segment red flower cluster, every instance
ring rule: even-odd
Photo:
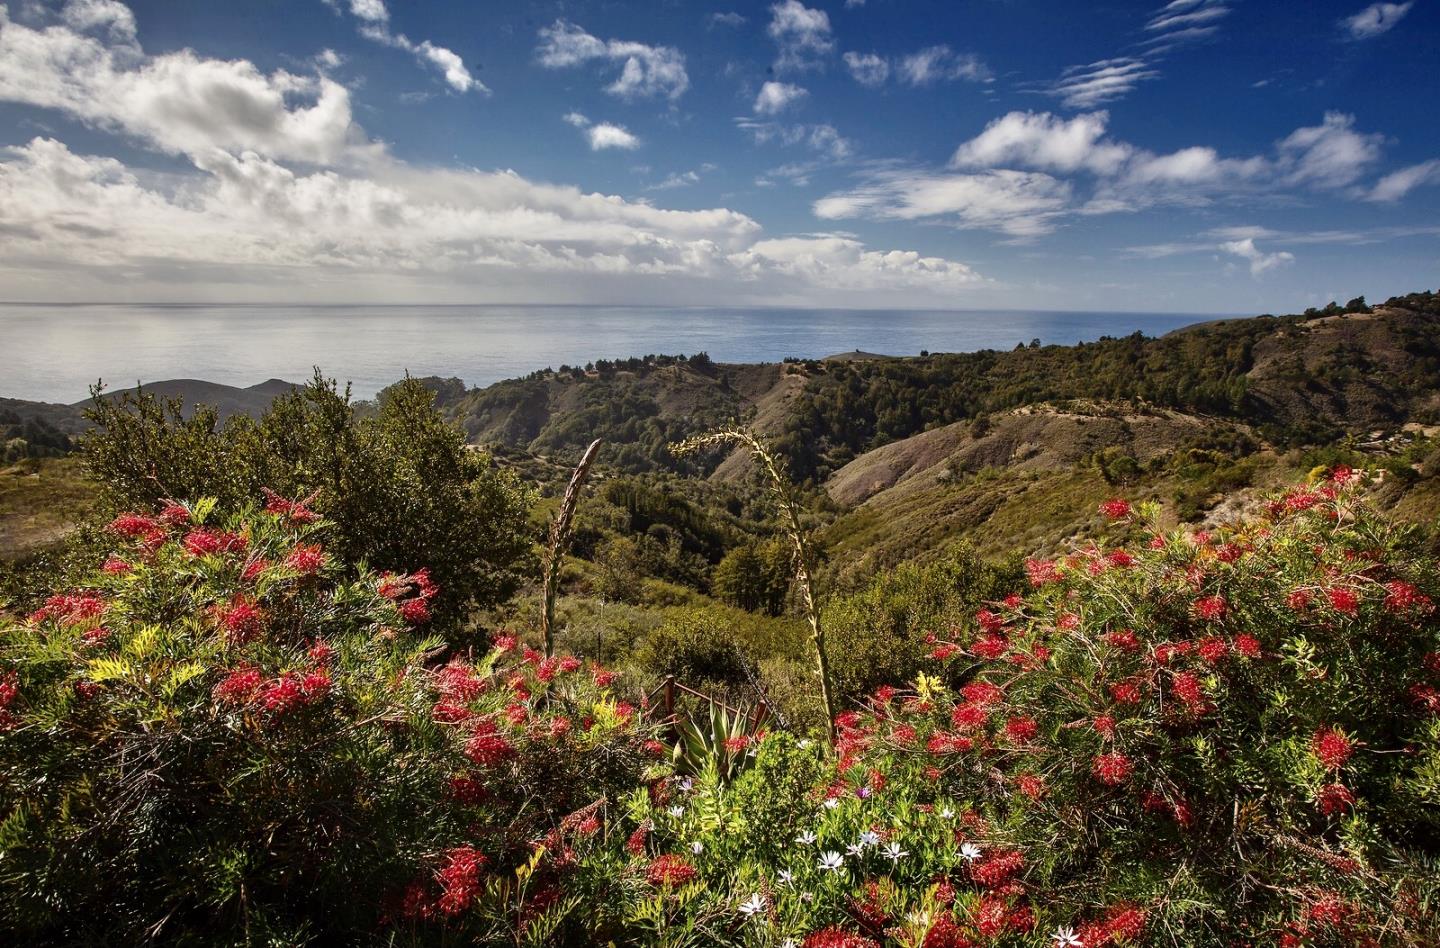
[[[1332,770],[1339,769],[1348,761],[1353,752],[1353,746],[1349,738],[1336,727],[1324,727],[1316,731],[1311,742],[1311,752],[1325,768]]]
[[[245,537],[234,532],[213,530],[208,528],[198,528],[187,533],[182,541],[182,545],[187,552],[196,557],[243,552],[249,545]]]
[[[315,574],[323,568],[327,558],[321,547],[317,544],[297,544],[286,557],[284,561],[284,566],[303,576]]]
[[[1219,595],[1213,595],[1196,600],[1193,607],[1197,617],[1205,621],[1218,621],[1224,617],[1228,610],[1228,604],[1225,598]]]
[[[253,600],[238,596],[225,606],[217,607],[217,617],[229,643],[234,646],[245,643],[256,637],[262,629],[264,617],[262,612]]]
[[[313,500],[313,496],[304,500],[288,500],[268,488],[261,488],[267,499],[265,508],[266,512],[286,520],[291,524],[300,525],[312,523],[319,519],[319,515],[309,508],[308,504]]]
[[[801,943],[801,948],[879,948],[879,943],[865,936],[832,926],[808,934]]]
[[[694,881],[698,874],[695,868],[683,858],[677,855],[665,854],[654,859],[646,871],[646,881],[657,887],[679,887]]]
[[[480,874],[488,860],[472,847],[462,846],[448,851],[440,868],[436,873],[436,879],[441,888],[441,895],[436,905],[443,914],[453,916],[462,912],[471,905],[481,889]]]
[[[36,623],[52,619],[66,626],[77,625],[103,616],[108,606],[107,602],[99,596],[91,593],[54,594],[48,598],[40,609],[31,614],[30,621]]]
[[[1126,755],[1117,752],[1095,756],[1092,762],[1092,772],[1096,779],[1105,784],[1112,786],[1117,786],[1126,782],[1133,772],[1133,763]]]
[[[514,747],[504,736],[499,734],[493,721],[486,719],[478,722],[465,747],[465,753],[477,766],[488,767],[501,763],[513,757],[516,752]]]
[[[1110,519],[1115,520],[1123,519],[1129,516],[1131,512],[1131,505],[1124,499],[1115,498],[1106,501],[1099,505],[1100,512]]]

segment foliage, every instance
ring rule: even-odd
[[[576,659],[545,659],[503,638],[478,661],[426,633],[437,591],[427,573],[345,572],[322,540],[337,531],[302,504],[271,499],[267,512],[220,518],[213,500],[115,519],[107,557],[80,587],[57,592],[33,616],[0,620],[0,915],[8,932],[25,943],[200,942],[209,944],[493,941],[538,943],[580,923],[565,917],[576,905],[560,888],[572,873],[573,852],[592,845],[609,799],[635,785],[663,749],[637,721],[637,711],[606,692],[609,673],[588,673]]]
[[[756,716],[754,709],[742,708],[732,711],[718,703],[711,702],[705,715],[687,715],[677,722],[678,737],[672,753],[676,774],[709,775],[716,781],[727,784],[743,771],[750,762],[757,737],[752,726]]]
[[[343,562],[399,571],[423,561],[444,593],[432,606],[439,619],[447,620],[507,599],[517,588],[531,550],[526,519],[530,495],[514,477],[494,469],[486,455],[467,448],[459,431],[443,421],[433,406],[433,394],[413,379],[390,387],[374,413],[360,418],[348,395],[318,373],[309,386],[277,399],[259,420],[235,414],[222,425],[214,408],[199,406],[186,418],[178,400],[163,401],[143,392],[114,399],[96,397],[88,414],[97,427],[82,442],[86,461],[110,511],[147,507],[173,497],[212,496],[226,509],[236,509],[271,488],[291,497],[310,497],[313,508],[335,522],[333,549]]]
[[[667,902],[672,943],[938,946],[943,945],[1431,945],[1440,937],[1436,866],[1440,848],[1440,579],[1434,559],[1415,552],[1412,535],[1379,519],[1356,497],[1357,476],[1343,469],[1331,480],[1294,489],[1270,502],[1264,514],[1213,534],[1159,533],[1142,549],[1086,547],[1058,561],[1028,563],[1031,591],[992,603],[966,628],[932,643],[933,666],[905,689],[880,688],[862,711],[842,714],[838,762],[822,765],[807,796],[788,786],[774,806],[719,783],[699,781],[632,800],[631,818],[651,827],[637,861],[684,860],[690,870]],[[787,833],[779,846],[750,851],[750,807]],[[753,775],[801,751],[792,738],[778,735],[761,746]],[[1151,526],[1117,500],[1105,512],[1136,527]]]

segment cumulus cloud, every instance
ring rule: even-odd
[[[1248,261],[1251,275],[1257,277],[1272,269],[1294,262],[1294,255],[1285,251],[1269,253],[1263,252],[1256,247],[1254,239],[1248,237],[1243,239],[1222,243],[1219,248],[1223,252],[1240,257]]]
[[[542,41],[536,53],[539,64],[548,68],[568,68],[599,60],[620,67],[620,74],[604,91],[623,98],[664,97],[673,101],[681,97],[689,86],[684,54],[672,47],[658,47],[630,41],[602,40],[575,24],[564,20],[559,20],[538,32]]]
[[[757,115],[771,116],[779,113],[808,95],[808,91],[799,86],[787,83],[768,81],[763,84],[753,104],[753,110]]]
[[[937,257],[924,256],[914,251],[869,251],[858,241],[846,236],[816,235],[759,241],[744,251],[730,255],[730,260],[746,278],[757,279],[769,274],[780,274],[813,284],[829,286],[842,290],[868,290],[878,286],[923,288],[927,290],[961,289],[984,281],[982,277],[966,264]]]
[[[1378,2],[1341,21],[1340,25],[1349,38],[1356,40],[1363,40],[1373,38],[1389,31],[1407,14],[1413,5],[1412,1],[1402,3]]]
[[[0,99],[58,110],[95,127],[120,132],[170,154],[195,154],[211,148],[250,149],[284,159],[327,164],[373,151],[354,124],[348,90],[328,78],[300,76],[281,70],[265,75],[250,61],[205,59],[188,50],[146,58],[134,41],[134,21],[114,11],[114,5],[90,2],[64,7],[61,23],[39,30],[10,20],[4,5],[0,5]]]
[[[888,59],[873,53],[861,54],[850,50],[843,54],[842,59],[852,77],[863,85],[874,87],[882,86],[890,76],[890,65]]]
[[[802,71],[823,67],[824,59],[835,49],[829,18],[825,11],[806,7],[798,0],[783,0],[770,6],[772,17],[766,32],[778,46],[778,55],[773,67],[778,71]]]
[[[622,126],[606,122],[593,123],[584,115],[575,111],[562,115],[562,120],[575,127],[582,130],[591,150],[596,151],[607,149],[635,150],[641,143],[640,139]]]
[[[978,82],[987,82],[993,80],[993,75],[981,59],[973,54],[957,54],[947,45],[936,45],[901,58],[896,67],[896,74],[902,81],[915,86],[929,85],[936,82],[960,79]]]
[[[1430,184],[1440,184],[1440,159],[1434,159],[1403,168],[1382,177],[1366,196],[1369,200],[1379,202],[1393,202],[1402,199],[1414,188]]]
[[[865,176],[857,187],[826,196],[815,208],[820,217],[936,217],[961,227],[991,229],[1017,238],[1050,232],[1069,216],[1121,213],[1162,205],[1202,205],[1239,195],[1281,192],[1292,189],[1349,189],[1379,160],[1382,137],[1356,131],[1354,116],[1328,112],[1319,125],[1300,128],[1276,143],[1270,154],[1224,156],[1211,146],[1196,145],[1161,154],[1107,136],[1108,113],[1088,112],[1067,119],[1053,114],[1014,111],[990,122],[978,135],[960,144],[950,158],[951,175],[920,169],[900,172],[890,168]],[[1440,172],[1424,165],[1394,173],[1368,193],[1375,201],[1402,194]],[[1062,179],[1086,174],[1089,193]]]
[[[362,21],[359,32],[372,41],[410,53],[420,62],[439,71],[447,85],[456,92],[489,92],[488,88],[470,73],[460,56],[451,50],[434,44],[427,39],[416,43],[403,33],[392,32],[389,25],[390,17],[384,0],[350,0],[348,6],[352,15]]]

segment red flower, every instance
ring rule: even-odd
[[[961,687],[961,693],[970,703],[983,707],[993,706],[1001,701],[1003,697],[1003,691],[993,683],[976,681]]]
[[[1132,681],[1123,681],[1109,685],[1112,699],[1120,704],[1138,704],[1142,698],[1140,685]]]
[[[248,561],[242,570],[241,577],[242,581],[249,582],[253,581],[259,577],[261,573],[271,565],[268,561],[263,558],[256,557]]]
[[[464,846],[449,850],[444,856],[444,862],[435,875],[442,890],[438,905],[441,912],[452,916],[461,913],[472,904],[480,889],[480,873],[488,860],[472,847]]]
[[[247,545],[245,538],[233,532],[212,530],[208,528],[199,528],[188,532],[181,542],[186,551],[196,557],[243,551]]]
[[[311,575],[322,569],[326,562],[326,555],[318,544],[299,544],[293,548],[284,561],[286,567],[302,575]]]
[[[1317,795],[1317,801],[1323,814],[1329,816],[1346,812],[1354,806],[1355,798],[1353,792],[1343,785],[1336,783],[1322,786]]]
[[[493,722],[482,721],[465,746],[465,753],[477,766],[488,767],[506,761],[516,754],[515,748],[502,736],[496,733]]]
[[[1122,753],[1111,753],[1096,756],[1092,763],[1092,774],[1102,783],[1112,786],[1117,786],[1126,782],[1133,772],[1133,762]]]
[[[1106,913],[1105,924],[1106,933],[1112,941],[1122,942],[1138,940],[1144,931],[1148,912],[1130,903],[1120,903],[1110,908]]]
[[[1045,783],[1042,777],[1031,774],[1021,774],[1015,778],[1016,786],[1020,793],[1033,800],[1040,800],[1045,794],[1046,790]]]
[[[129,573],[133,567],[128,562],[113,554],[106,559],[101,568],[104,573],[115,575],[119,575]]]
[[[236,597],[229,606],[221,608],[218,612],[220,623],[225,632],[227,641],[233,645],[242,644],[249,641],[259,634],[263,625],[263,614],[253,601],[243,597]]]
[[[1139,648],[1139,641],[1133,630],[1125,629],[1107,633],[1100,637],[1112,647],[1128,652],[1136,652]]]
[[[625,844],[626,851],[635,856],[643,856],[646,851],[646,843],[650,830],[649,823],[644,823],[631,833]]]
[[[988,722],[989,713],[984,706],[968,703],[955,706],[951,715],[951,722],[953,727],[962,732],[977,730],[984,727]]]
[[[18,677],[15,672],[11,671],[0,677],[0,709],[8,709],[18,695],[19,691]]]
[[[265,511],[287,520],[292,524],[308,524],[318,520],[318,515],[308,507],[306,501],[294,501],[286,499],[267,488],[261,488],[268,499]]]
[[[1338,769],[1346,763],[1353,753],[1353,745],[1347,736],[1335,727],[1321,727],[1312,737],[1311,750],[1316,759],[1327,769],[1333,770]]]
[[[427,601],[421,598],[413,598],[401,602],[398,608],[403,619],[411,625],[420,625],[430,620],[431,614]]]
[[[698,874],[694,867],[682,857],[670,853],[658,857],[652,861],[646,872],[647,882],[656,887],[679,887],[695,880]]]
[[[1297,612],[1307,609],[1311,601],[1311,594],[1306,590],[1298,589],[1291,592],[1287,597],[1287,604],[1290,609]]]
[[[1205,708],[1207,701],[1203,688],[1197,676],[1192,672],[1187,671],[1174,674],[1172,681],[1172,689],[1175,695],[1183,702],[1191,712],[1200,713]]]
[[[1009,718],[1005,725],[1005,736],[1013,743],[1022,744],[1029,743],[1038,735],[1038,726],[1036,721],[1028,716],[1015,716]]]
[[[1207,621],[1218,621],[1224,617],[1228,609],[1228,604],[1224,597],[1219,595],[1213,595],[1196,600],[1193,607],[1196,615],[1201,619]]]
[[[1131,506],[1126,500],[1115,498],[1100,504],[1099,510],[1109,519],[1118,520],[1128,517],[1131,512]]]
[[[1359,596],[1352,590],[1340,586],[1327,590],[1327,596],[1331,607],[1342,614],[1353,616],[1358,612]]]
[[[936,646],[931,652],[929,656],[933,659],[942,661],[950,657],[960,651],[958,647],[949,643],[944,643]]]
[[[253,699],[262,682],[261,672],[252,668],[240,668],[231,672],[213,688],[212,695],[216,701],[234,704],[245,704]]]
[[[1003,617],[987,609],[981,609],[976,614],[977,621],[982,629],[988,634],[992,634],[1000,632],[1003,628],[1005,623]]]
[[[1384,603],[1385,608],[1392,612],[1405,612],[1420,608],[1427,608],[1432,605],[1430,598],[1422,594],[1413,584],[1404,581],[1396,580],[1385,583],[1387,593]]]
[[[745,735],[738,735],[724,740],[723,744],[726,750],[733,754],[739,754],[744,752],[750,747],[751,739]]]
[[[1306,908],[1306,916],[1313,922],[1328,926],[1342,926],[1354,908],[1336,893],[1322,890]]]
[[[1003,934],[1008,927],[1009,907],[1005,899],[992,894],[988,894],[982,897],[974,912],[974,922],[979,934],[988,939],[994,939]]]
[[[1222,638],[1212,636],[1202,639],[1198,644],[1196,650],[1197,655],[1204,661],[1213,664],[1228,656],[1230,647],[1228,642]]]
[[[1262,649],[1258,639],[1251,635],[1242,633],[1234,637],[1233,644],[1234,650],[1246,659],[1259,659],[1262,654]]]
[[[837,927],[828,927],[808,934],[803,940],[800,948],[879,948],[879,944],[873,940],[857,933],[849,932]]]
[[[973,948],[974,942],[964,935],[948,912],[939,915],[931,924],[919,948]]]
[[[182,504],[170,503],[164,506],[160,514],[160,520],[172,526],[178,526],[190,523],[192,516],[190,510]]]
[[[133,513],[125,513],[118,516],[108,525],[107,529],[121,536],[132,538],[147,536],[160,529],[158,524],[153,518]]]
[[[1009,649],[1009,642],[1001,637],[993,636],[979,639],[971,645],[969,651],[978,658],[992,660],[1002,657]]]
[[[1092,721],[1092,728],[1106,740],[1113,740],[1116,732],[1116,722],[1113,716],[1107,715],[1101,715],[1095,717]]]
[[[1135,564],[1135,558],[1125,550],[1114,550],[1107,554],[1106,559],[1110,566],[1118,568],[1127,568]]]
[[[512,635],[507,634],[496,637],[493,643],[493,647],[497,650],[503,652],[509,652],[516,648],[518,643],[516,637]]]
[[[987,888],[995,888],[1001,886],[1024,869],[1024,857],[1019,851],[1010,849],[992,849],[970,868],[972,878],[979,884]]]
[[[1025,569],[1027,577],[1033,586],[1039,587],[1060,580],[1060,575],[1056,565],[1053,561],[1034,559],[1028,559],[1025,563]]]
[[[329,644],[322,640],[316,640],[307,651],[308,657],[318,665],[325,665],[330,663],[335,654],[335,650]]]

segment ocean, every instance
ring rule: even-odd
[[[328,376],[351,382],[356,397],[367,398],[404,375],[457,377],[476,387],[548,367],[651,354],[692,354],[703,351],[719,362],[777,362],[787,357],[814,358],[856,350],[893,355],[1009,348],[1036,338],[1047,344],[1068,344],[1141,331],[1153,336],[1216,316],[1202,314],[1010,311],[763,309],[480,305],[472,306],[384,306],[105,304],[0,304],[0,396],[64,403],[80,402],[98,379],[111,389],[179,377],[248,387],[272,377],[303,382],[318,364]]]

